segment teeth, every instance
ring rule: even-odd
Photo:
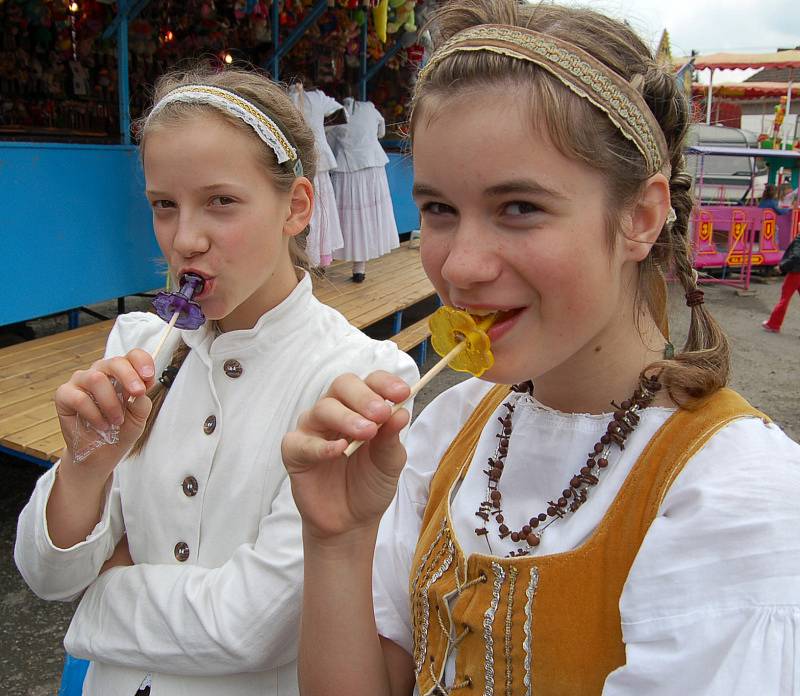
[[[471,310],[469,313],[475,316],[487,316],[492,315],[496,313],[496,311],[492,310]]]

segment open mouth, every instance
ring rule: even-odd
[[[192,289],[191,298],[196,301],[201,299],[210,292],[213,280],[203,274],[193,270],[188,270],[180,274],[179,279],[179,285],[182,289],[188,285]]]

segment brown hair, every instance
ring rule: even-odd
[[[586,51],[639,90],[662,129],[669,152],[671,203],[678,219],[664,225],[648,257],[640,263],[635,303],[638,315],[647,310],[664,334],[668,335],[665,274],[671,269],[687,293],[696,291],[696,274],[692,267],[689,224],[693,201],[691,193],[692,180],[685,168],[683,152],[685,136],[690,122],[687,103],[670,73],[656,63],[649,49],[627,25],[591,10],[548,4],[529,5],[511,0],[455,0],[436,10],[429,26],[436,47],[460,31],[483,24],[499,24],[523,27],[566,41]],[[443,59],[417,86],[412,101],[411,134],[422,113],[427,113],[427,102],[435,101],[434,110],[456,93],[505,84],[515,94],[527,94],[529,110],[535,123],[547,133],[561,153],[603,173],[608,185],[609,209],[606,222],[610,245],[614,244],[621,225],[619,211],[636,202],[649,176],[643,156],[595,106],[570,91],[546,71],[526,61],[484,51],[457,52]],[[647,367],[645,372],[659,371],[659,378],[675,402],[685,407],[726,385],[729,371],[729,345],[723,332],[702,303],[692,307],[689,334],[683,350],[672,359],[661,360]]]
[[[258,72],[240,68],[216,68],[205,62],[187,69],[171,72],[160,77],[155,85],[152,101],[153,106],[172,90],[187,84],[201,84],[223,88],[239,95],[259,108],[278,124],[285,136],[296,149],[303,168],[303,176],[312,181],[316,172],[316,154],[314,136],[301,113],[294,105],[284,87]],[[253,139],[254,151],[258,153],[261,163],[278,191],[288,192],[296,178],[290,163],[279,164],[273,152],[255,133],[251,127],[236,117],[207,104],[172,102],[148,120],[149,110],[137,123],[140,153],[143,160],[148,132],[164,124],[175,124],[195,116],[199,113],[223,120]],[[131,450],[132,455],[139,453],[145,445],[155,420],[166,396],[169,385],[190,351],[182,341],[173,354],[167,372],[172,374],[162,382],[158,380],[148,393],[153,405],[142,435]],[[299,235],[289,239],[289,251],[293,264],[307,269],[308,261],[304,246],[308,228]]]

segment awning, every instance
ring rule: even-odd
[[[694,56],[694,66],[695,70],[710,69],[746,69],[751,68],[755,69],[762,68],[800,68],[800,50],[787,50],[770,53],[758,53],[754,54],[740,53],[717,53]],[[686,57],[672,59],[676,70],[687,63],[692,58]]]
[[[767,98],[776,98],[786,95],[788,91],[788,83],[778,82],[743,82],[739,83],[723,83],[713,85],[712,92],[713,97],[717,99],[746,100],[751,100]],[[692,83],[692,95],[705,97],[708,90],[708,85]]]
[[[703,146],[687,146],[684,152],[688,154],[702,155],[741,156],[769,158],[775,157],[796,159],[800,159],[800,150],[775,150],[771,149]]]

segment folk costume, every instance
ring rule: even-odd
[[[381,522],[374,562],[373,591],[377,632],[403,647],[413,658],[418,693],[553,696],[662,696],[800,693],[800,541],[796,538],[800,515],[794,493],[800,489],[800,446],[734,392],[720,389],[692,411],[650,406],[659,383],[651,376],[609,415],[559,413],[536,401],[533,385],[502,386],[471,379],[441,394],[413,424],[407,443],[408,459],[395,498]],[[580,48],[527,29],[487,25],[459,32],[435,52],[419,76],[419,85],[449,54],[484,50],[537,64],[602,111],[643,156],[649,172],[670,171],[663,133],[638,91]],[[696,287],[685,296],[690,307],[704,302]]]

